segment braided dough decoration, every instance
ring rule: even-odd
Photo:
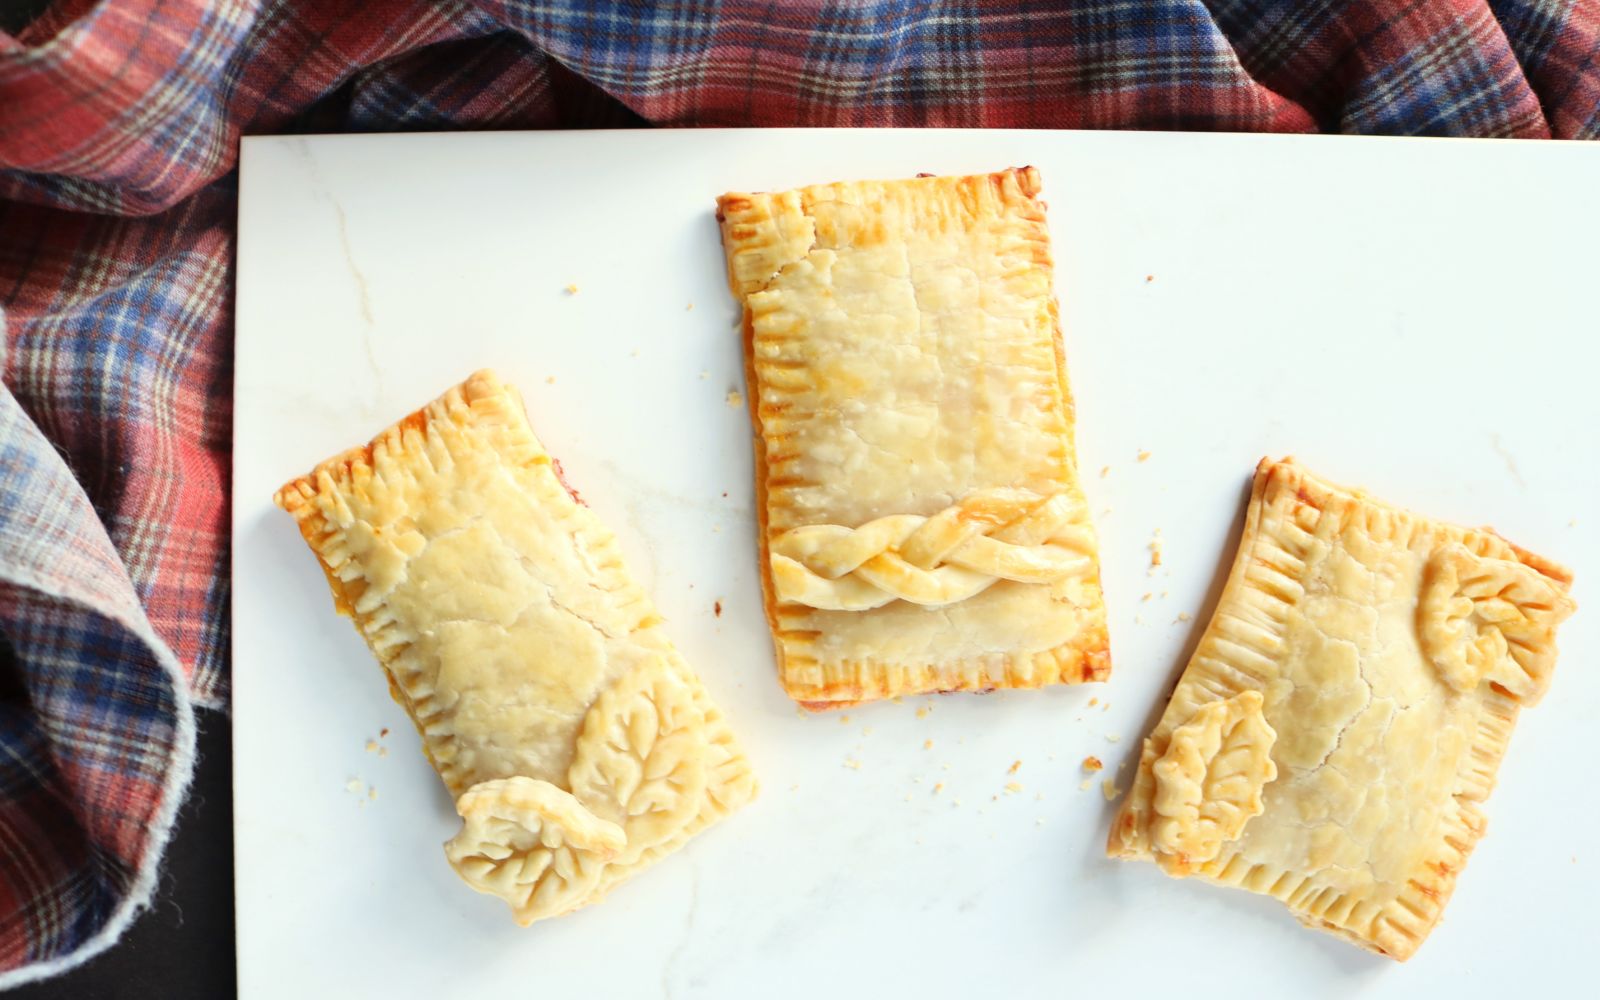
[[[662,658],[649,665],[624,676],[604,692],[586,714],[568,777],[570,793],[549,783],[521,776],[477,783],[456,801],[464,826],[446,845],[447,860],[473,889],[505,899],[521,926],[590,903],[608,863],[630,865],[648,850],[674,839],[698,816],[707,787],[706,719],[691,690]]]
[[[1157,863],[1170,874],[1183,875],[1218,857],[1223,843],[1237,839],[1250,819],[1263,813],[1262,788],[1277,777],[1277,769],[1269,754],[1277,736],[1265,719],[1263,695],[1250,689],[1228,699],[1203,705],[1188,722],[1174,730],[1166,753],[1153,765],[1155,788],[1151,841]]]
[[[1002,579],[1026,583],[1049,583],[1085,571],[1094,556],[1094,540],[1070,497],[1065,494],[1046,496],[1024,489],[1002,488],[974,492],[932,516],[893,515],[875,519],[853,529],[837,525],[813,525],[792,529],[775,539],[770,547],[773,578],[778,600],[825,610],[857,611],[879,607],[898,599],[934,608],[966,600]]]
[[[1556,658],[1555,634],[1557,626],[1574,612],[1576,603],[1550,580],[1519,562],[1477,556],[1459,543],[1439,546],[1429,558],[1418,603],[1418,626],[1424,652],[1444,681],[1457,692],[1469,693],[1485,680],[1497,684],[1518,702],[1536,703],[1548,687]]]

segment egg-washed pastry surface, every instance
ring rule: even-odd
[[[515,392],[485,370],[387,430],[367,445],[337,456],[279,490],[274,501],[291,514],[323,567],[339,611],[352,617],[422,737],[425,752],[456,801],[463,827],[445,847],[449,863],[474,889],[504,898],[522,925],[597,901],[611,888],[754,796],[754,776],[723,717],[664,633],[651,601],[626,573],[614,535],[564,488],[552,460],[532,432]]]
[[[1145,741],[1135,782],[1113,825],[1107,850],[1114,857],[1152,859],[1170,875],[1199,877],[1277,897],[1304,923],[1402,961],[1412,955],[1438,921],[1469,853],[1486,828],[1483,811],[1520,708],[1536,702],[1547,688],[1556,657],[1555,629],[1574,609],[1567,570],[1515,547],[1493,532],[1439,523],[1317,479],[1292,462],[1263,462],[1257,471],[1243,538],[1220,603],[1158,724]]]
[[[1052,261],[1037,171],[1029,167],[978,176],[829,184],[774,194],[725,194],[718,202],[731,288],[745,308],[746,359],[756,440],[761,556],[766,606],[785,690],[808,708],[826,708],[913,692],[1022,688],[1104,679],[1111,669],[1095,537],[1077,475],[1073,417],[1052,283]]]

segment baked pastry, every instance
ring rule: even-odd
[[[1159,723],[1144,742],[1137,778],[1112,827],[1107,851],[1114,857],[1151,859],[1173,876],[1195,876],[1277,897],[1304,923],[1401,961],[1412,955],[1437,922],[1469,853],[1485,830],[1482,811],[1520,708],[1538,701],[1549,683],[1556,656],[1555,628],[1574,611],[1568,571],[1512,545],[1493,532],[1445,525],[1319,480],[1288,460],[1259,465],[1238,554],[1219,604]]]
[[[726,194],[718,201],[731,289],[744,306],[745,347],[755,435],[763,585],[783,686],[801,704],[814,710],[915,692],[1021,688],[1104,679],[1110,669],[1095,536],[1077,478],[1073,420],[1052,283],[1052,264],[1037,171],[1026,167],[980,176],[831,184],[774,194]]]
[[[563,485],[558,467],[533,435],[515,392],[484,370],[359,448],[337,456],[283,487],[273,499],[294,518],[326,574],[338,611],[352,617],[421,735],[425,752],[455,800],[464,825],[445,848],[450,864],[474,889],[504,898],[523,925],[595,902],[612,887],[754,796],[752,772],[723,717],[663,632],[657,611],[623,567],[616,539]]]

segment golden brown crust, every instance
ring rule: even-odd
[[[1426,655],[1429,603],[1418,597],[1428,586],[1454,588],[1457,577],[1437,577],[1440,563],[1469,580],[1506,579],[1515,584],[1476,612],[1475,628],[1508,628],[1514,644],[1546,641],[1553,661],[1554,622],[1571,611],[1568,571],[1513,546],[1492,532],[1445,525],[1316,479],[1288,460],[1258,466],[1240,547],[1221,600],[1161,719],[1144,743],[1138,774],[1107,839],[1113,857],[1161,860],[1155,840],[1157,766],[1178,728],[1208,705],[1258,691],[1265,701],[1264,720],[1277,735],[1271,752],[1275,778],[1263,787],[1263,807],[1211,859],[1167,869],[1277,897],[1303,922],[1402,961],[1412,955],[1438,920],[1467,856],[1486,826],[1478,805],[1488,797],[1520,705],[1537,694],[1534,674],[1496,674],[1512,686],[1449,677]],[[1464,641],[1460,629],[1446,629],[1432,641]],[[1495,670],[1547,662],[1528,657]],[[1456,600],[1453,588],[1434,607]]]
[[[821,709],[904,693],[1022,687],[1105,678],[1110,667],[1092,531],[1076,478],[1072,420],[1037,170],[1025,168],[981,176],[820,185],[779,194],[729,194],[718,200],[732,289],[746,306],[743,329],[755,443],[764,606],[775,638],[784,687],[804,707]],[[1003,548],[977,540],[952,560],[924,546],[923,559],[901,558],[899,534],[867,565],[819,567],[775,551],[774,542],[859,531],[873,521],[927,519],[942,511],[972,510],[996,487],[1015,487],[1068,506],[1073,539],[1087,539],[1084,568],[1071,570],[1061,539]],[[939,418],[940,393],[972,401],[974,428],[965,440],[954,415]],[[925,448],[926,428],[941,421],[942,444]],[[906,369],[947,370],[932,383]],[[774,561],[784,561],[786,586],[775,585]],[[843,470],[830,459],[850,452]],[[858,399],[861,412],[841,413]]]
[[[422,738],[425,753],[458,803],[464,829],[448,844],[448,859],[474,888],[503,897],[523,924],[597,901],[613,885],[749,800],[755,792],[749,766],[719,711],[662,631],[654,606],[626,572],[615,537],[565,487],[512,391],[489,372],[480,372],[361,447],[344,452],[279,490],[274,500],[293,516],[328,578],[338,609],[352,617]]]

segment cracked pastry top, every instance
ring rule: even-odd
[[[611,888],[753,797],[753,773],[723,717],[666,636],[651,601],[625,571],[615,537],[564,487],[555,464],[532,432],[515,391],[484,370],[363,446],[337,456],[279,490],[274,502],[291,514],[325,572],[338,610],[353,619],[421,735],[424,751],[453,796],[463,827],[445,847],[450,864],[474,889],[504,898],[522,925],[597,901]]]
[[[776,194],[725,194],[718,203],[732,292],[743,303],[747,371],[756,444],[761,556],[765,602],[785,690],[805,707],[817,709],[918,692],[1023,688],[1106,678],[1109,652],[1094,533],[1077,477],[1073,421],[1052,282],[1052,264],[1037,170],[1025,168],[978,176],[828,184]]]
[[[1555,628],[1574,611],[1568,571],[1507,542],[1496,533],[1439,523],[1317,479],[1290,461],[1262,462],[1257,472],[1241,545],[1219,605],[1159,722],[1145,741],[1133,788],[1113,824],[1107,851],[1114,857],[1151,859],[1173,876],[1195,876],[1277,897],[1304,923],[1401,961],[1411,956],[1437,923],[1470,851],[1485,831],[1483,811],[1519,710],[1543,696],[1555,665]]]

